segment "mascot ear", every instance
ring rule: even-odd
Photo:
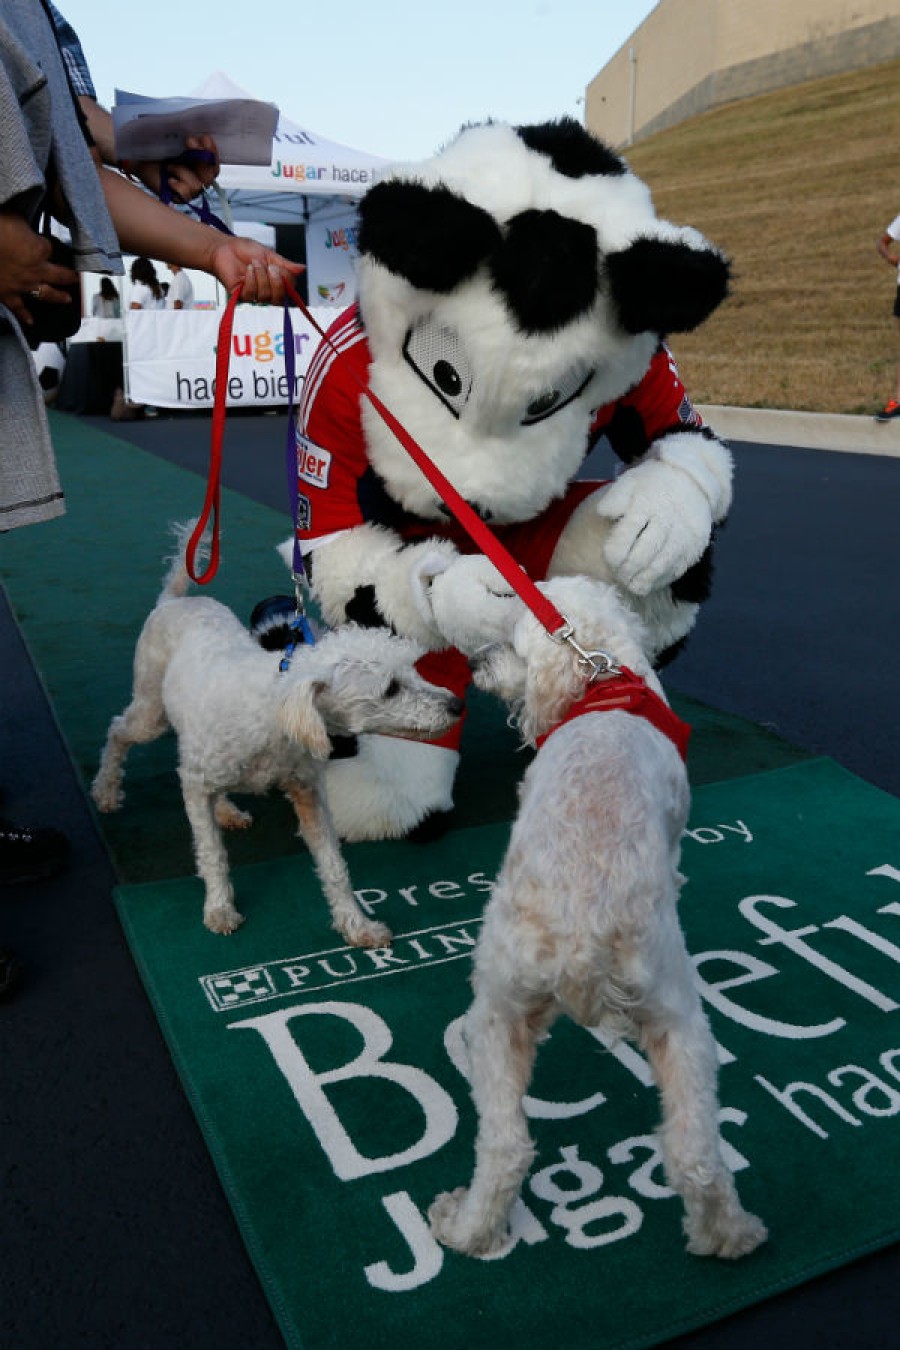
[[[359,204],[359,252],[373,258],[420,289],[446,294],[475,273],[478,267],[501,241],[499,226],[489,214],[443,186],[429,187],[421,183],[390,180],[371,187]]]
[[[612,298],[622,328],[628,333],[654,332],[662,336],[674,331],[690,331],[704,321],[727,296],[730,271],[729,263],[720,252],[707,243],[696,248],[684,242],[640,237],[624,251],[608,254],[606,264]]]
[[[554,121],[535,125],[517,126],[516,131],[521,140],[532,150],[549,158],[554,169],[566,177],[576,179],[586,176],[620,176],[626,174],[626,166],[623,160],[572,117],[563,117]]]

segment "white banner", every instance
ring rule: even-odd
[[[131,310],[126,312],[125,370],[126,394],[132,402],[175,409],[213,407],[215,393],[216,357],[221,311],[159,311]],[[238,306],[234,318],[226,396],[227,406],[287,406],[290,393],[285,367],[284,336],[284,312],[280,307]],[[318,333],[297,309],[290,310],[295,358],[294,397],[296,401],[312,355],[318,343]],[[316,308],[310,311],[324,330],[335,318],[334,309]]]
[[[306,227],[307,271],[310,298],[313,303],[339,309],[349,306],[356,298],[355,262],[358,256],[357,239],[358,223],[355,209],[344,207],[335,211],[316,212],[311,217]]]

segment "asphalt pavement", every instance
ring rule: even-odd
[[[110,897],[116,877],[43,689],[4,598],[0,592],[0,660],[4,705],[15,709],[3,753],[4,812],[15,819],[63,827],[73,844],[72,866],[63,877],[0,892],[0,938],[27,960],[26,979],[13,998],[1,1005],[3,1190],[0,1196],[0,1346],[14,1350],[277,1350],[283,1345],[128,952]],[[799,424],[799,414],[760,414],[707,409],[709,420],[732,441],[737,467],[735,505],[718,544],[714,590],[687,647],[665,674],[668,687],[762,724],[812,753],[828,755],[869,781],[900,796],[900,728],[894,643],[900,630],[896,514],[900,491],[900,427],[853,418]],[[900,1344],[900,1247],[884,1250],[669,1344],[671,1350],[892,1350]],[[287,513],[280,455],[259,450],[284,436],[281,414],[229,418],[225,447],[223,483]],[[80,419],[205,476],[209,450],[209,417],[176,413],[140,423],[112,424],[105,418]],[[604,472],[602,450],[591,467]]]

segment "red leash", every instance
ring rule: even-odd
[[[458,492],[412,436],[362,379],[357,379],[361,394],[367,399],[438,493],[480,551],[486,555],[553,638],[571,640],[571,626],[557,608],[540,590],[469,504]],[[214,578],[219,562],[219,515],[222,443],[226,411],[226,391],[234,313],[243,288],[239,285],[231,294],[220,325],[216,365],[216,382],[208,486],[203,511],[189,542],[186,555],[187,570],[193,581],[203,584]],[[212,514],[213,534],[209,564],[201,577],[195,574],[196,549]],[[285,291],[323,341],[331,345],[330,340],[290,282],[285,280]]]
[[[226,414],[226,390],[235,310],[243,289],[240,283],[231,294],[220,322],[216,356],[216,378],[211,437],[210,460],[206,496],[200,518],[187,544],[185,558],[186,569],[191,579],[198,584],[205,584],[212,580],[218,569],[220,554],[220,514],[222,447]],[[196,553],[212,514],[213,528],[209,561],[202,575],[196,574]]]

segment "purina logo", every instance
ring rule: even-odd
[[[349,948],[345,946],[307,955],[200,977],[200,985],[213,1010],[220,1013],[296,994],[322,991],[411,969],[443,964],[449,961],[471,958],[482,919],[478,917],[425,929],[395,938],[391,948]]]

